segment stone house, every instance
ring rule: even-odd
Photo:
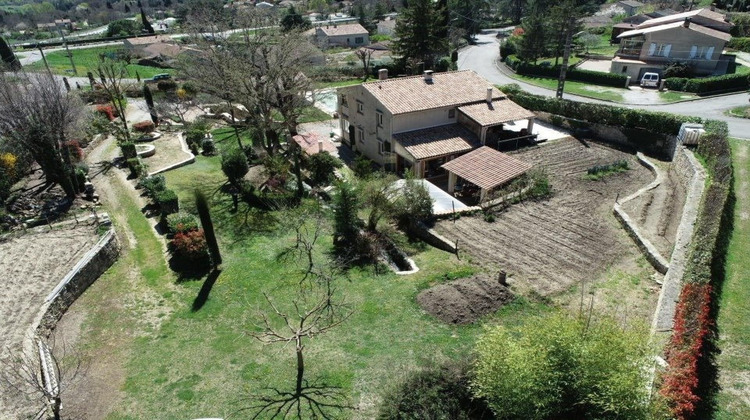
[[[617,36],[620,41],[620,48],[612,61],[610,72],[625,74],[631,77],[634,84],[646,72],[654,72],[661,73],[664,67],[675,61],[686,62],[692,66],[696,75],[700,76],[725,74],[732,57],[722,55],[723,49],[731,37],[729,30],[733,25],[725,20],[724,16],[708,9],[691,11],[647,20],[637,25],[635,29],[624,32]]]
[[[399,173],[410,170],[419,178],[433,178],[447,175],[442,165],[466,153],[485,145],[495,146],[500,142],[526,137],[533,130],[534,114],[514,103],[502,92],[471,70],[440,73],[425,71],[423,75],[388,79],[387,70],[380,70],[379,80],[338,89],[338,106],[342,141],[385,169]]]
[[[357,23],[353,24],[347,24],[341,25],[333,24],[329,24],[315,28],[315,35],[318,45],[323,49],[335,46],[352,47],[360,47],[369,45],[370,41],[368,31],[361,25]]]

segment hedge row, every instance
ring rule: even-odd
[[[667,368],[662,377],[660,392],[667,400],[675,418],[682,419],[694,418],[700,401],[704,399],[699,390],[707,387],[700,381],[709,379],[701,376],[701,367],[711,361],[710,349],[714,314],[713,291],[722,279],[726,246],[731,229],[729,225],[733,208],[730,204],[732,178],[731,153],[727,138],[728,130],[725,122],[709,121],[705,123],[706,132],[699,141],[698,154],[703,157],[710,176],[710,181],[701,203],[692,241],[693,245],[685,269],[683,280],[684,286],[678,302],[674,322],[674,330],[666,350]]]
[[[504,85],[499,88],[508,95],[510,99],[522,107],[534,111],[540,111],[571,118],[588,121],[594,123],[631,128],[638,128],[665,135],[676,135],[682,123],[689,122],[701,122],[701,118],[677,115],[661,112],[639,110],[607,105],[594,104],[562,100],[534,95],[524,92],[516,85]]]
[[[730,91],[744,90],[750,88],[750,79],[747,74],[729,74],[721,76],[700,78],[669,78],[665,79],[665,87],[670,90],[688,92],[702,94],[713,92]]]
[[[727,48],[729,48],[745,52],[750,52],[750,37],[732,37],[727,44]]]
[[[627,76],[622,74],[617,74],[586,70],[573,69],[569,69],[566,74],[566,79],[576,81],[584,82],[598,85],[618,87],[624,87],[627,82]],[[505,58],[506,64],[515,70],[518,74],[532,76],[551,78],[558,78],[560,71],[560,66],[547,66],[522,62],[515,55],[511,55]]]

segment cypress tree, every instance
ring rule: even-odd
[[[9,69],[13,71],[17,71],[21,69],[21,65],[11,48],[4,38],[5,37],[0,37],[0,56]]]
[[[155,32],[154,28],[152,26],[149,22],[147,18],[143,9],[141,7],[140,12],[143,26],[146,31],[150,34],[154,34]]]
[[[196,206],[209,250],[213,267],[217,268],[222,262],[217,240],[210,214],[210,210],[205,195],[196,188],[195,193]]]

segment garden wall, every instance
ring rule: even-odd
[[[75,300],[118,259],[120,249],[119,242],[115,233],[114,228],[110,226],[109,230],[104,234],[97,244],[92,247],[60,282],[45,300],[42,310],[43,314],[37,327],[37,334],[46,337],[54,328],[56,324]]]

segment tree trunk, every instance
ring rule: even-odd
[[[303,351],[303,347],[299,344],[296,349],[297,357],[297,367],[296,390],[296,395],[302,395],[303,387],[304,366]]]

